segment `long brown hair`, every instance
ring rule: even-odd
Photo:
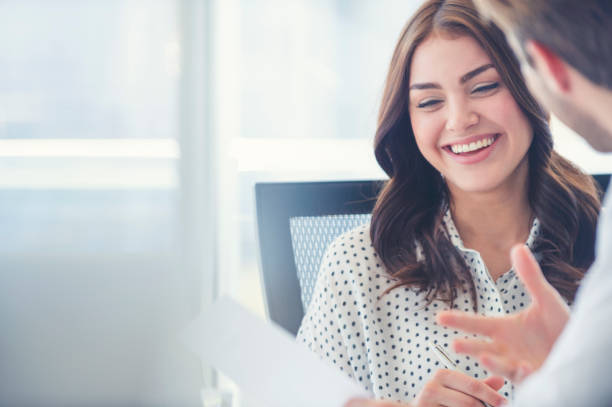
[[[594,259],[595,228],[600,205],[597,188],[592,177],[582,172],[554,151],[547,114],[529,92],[519,69],[519,64],[500,30],[480,19],[471,0],[430,0],[425,2],[403,29],[393,55],[380,108],[375,143],[375,153],[378,163],[390,177],[380,194],[372,214],[370,233],[374,248],[396,283],[391,287],[412,286],[427,292],[427,300],[441,299],[453,306],[458,290],[469,290],[476,310],[477,299],[473,280],[461,255],[452,244],[441,227],[442,218],[449,205],[449,192],[441,176],[419,152],[412,129],[407,102],[411,60],[416,48],[432,33],[454,36],[470,35],[482,46],[531,125],[534,137],[528,152],[529,167],[528,196],[530,204],[541,225],[541,232],[536,240],[534,249],[540,256],[540,265],[548,281],[568,300],[573,300],[579,282]],[[422,247],[423,258],[417,258],[416,242]]]

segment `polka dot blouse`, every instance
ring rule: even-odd
[[[440,326],[435,321],[436,314],[449,306],[438,300],[428,305],[424,294],[412,288],[399,287],[384,295],[384,291],[393,284],[371,244],[368,225],[363,225],[339,237],[330,245],[323,259],[312,300],[298,332],[298,340],[360,383],[378,398],[406,401],[412,401],[437,369],[443,368],[428,343],[441,344],[455,360],[459,369],[479,380],[489,375],[475,359],[454,353],[450,346],[454,338],[466,336],[457,331]],[[464,247],[448,210],[442,224],[453,244],[462,254],[473,276],[478,300],[478,312],[487,315],[501,315],[522,310],[530,303],[528,294],[513,270],[506,272],[495,281],[491,278],[478,252]],[[473,311],[472,301],[468,291],[464,290],[457,297],[455,308],[467,311]],[[539,221],[535,219],[527,243],[531,249],[539,230]],[[499,392],[511,400],[513,389],[508,381]]]

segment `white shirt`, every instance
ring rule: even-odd
[[[612,406],[612,224],[612,193],[608,191],[598,222],[596,246],[596,259],[579,288],[570,320],[541,369],[530,377],[521,387],[515,402],[515,406],[568,406]]]
[[[481,380],[489,375],[476,360],[464,355],[453,355],[450,345],[455,337],[466,337],[457,331],[442,327],[435,322],[435,316],[441,310],[449,308],[443,301],[435,301],[426,307],[425,294],[413,288],[399,287],[384,295],[384,291],[393,284],[371,244],[369,225],[364,225],[341,236],[332,243],[324,256],[312,300],[298,333],[298,340],[362,384],[364,388],[373,392],[376,397],[401,401],[412,401],[430,378],[442,366],[427,343],[440,343],[454,359],[461,370]],[[486,315],[500,315],[521,310],[531,303],[528,294],[512,269],[493,281],[479,253],[464,247],[448,210],[442,226],[453,244],[463,256],[473,277],[477,293],[479,313]],[[459,292],[454,307],[468,312],[473,310],[470,294],[465,290]],[[533,223],[527,243],[531,247],[539,232],[539,223],[537,218]],[[512,386],[507,382],[499,392],[507,397],[512,398]]]

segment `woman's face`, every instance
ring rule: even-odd
[[[409,111],[413,130],[419,150],[431,165],[435,167],[445,178],[452,192],[455,188],[468,192],[483,192],[492,191],[527,174],[527,153],[533,137],[531,126],[502,80],[490,59],[474,38],[467,36],[449,38],[431,36],[416,48],[410,70]]]

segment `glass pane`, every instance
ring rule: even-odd
[[[6,241],[0,248],[0,322],[5,333],[0,343],[0,352],[4,355],[0,370],[0,405],[192,405],[198,396],[201,372],[198,362],[173,343],[177,326],[182,323],[184,278],[179,267],[180,234],[179,213],[181,189],[178,176],[179,152],[177,137],[179,128],[180,30],[178,19],[180,2],[175,0],[140,1],[136,0],[7,0],[0,2],[0,222]]]
[[[177,171],[178,146],[176,141],[179,64],[179,39],[176,4],[172,1],[145,2],[137,1],[36,1],[4,1],[0,5],[0,219],[14,238],[0,252],[74,253],[79,252],[155,252],[174,248],[176,239]]]

